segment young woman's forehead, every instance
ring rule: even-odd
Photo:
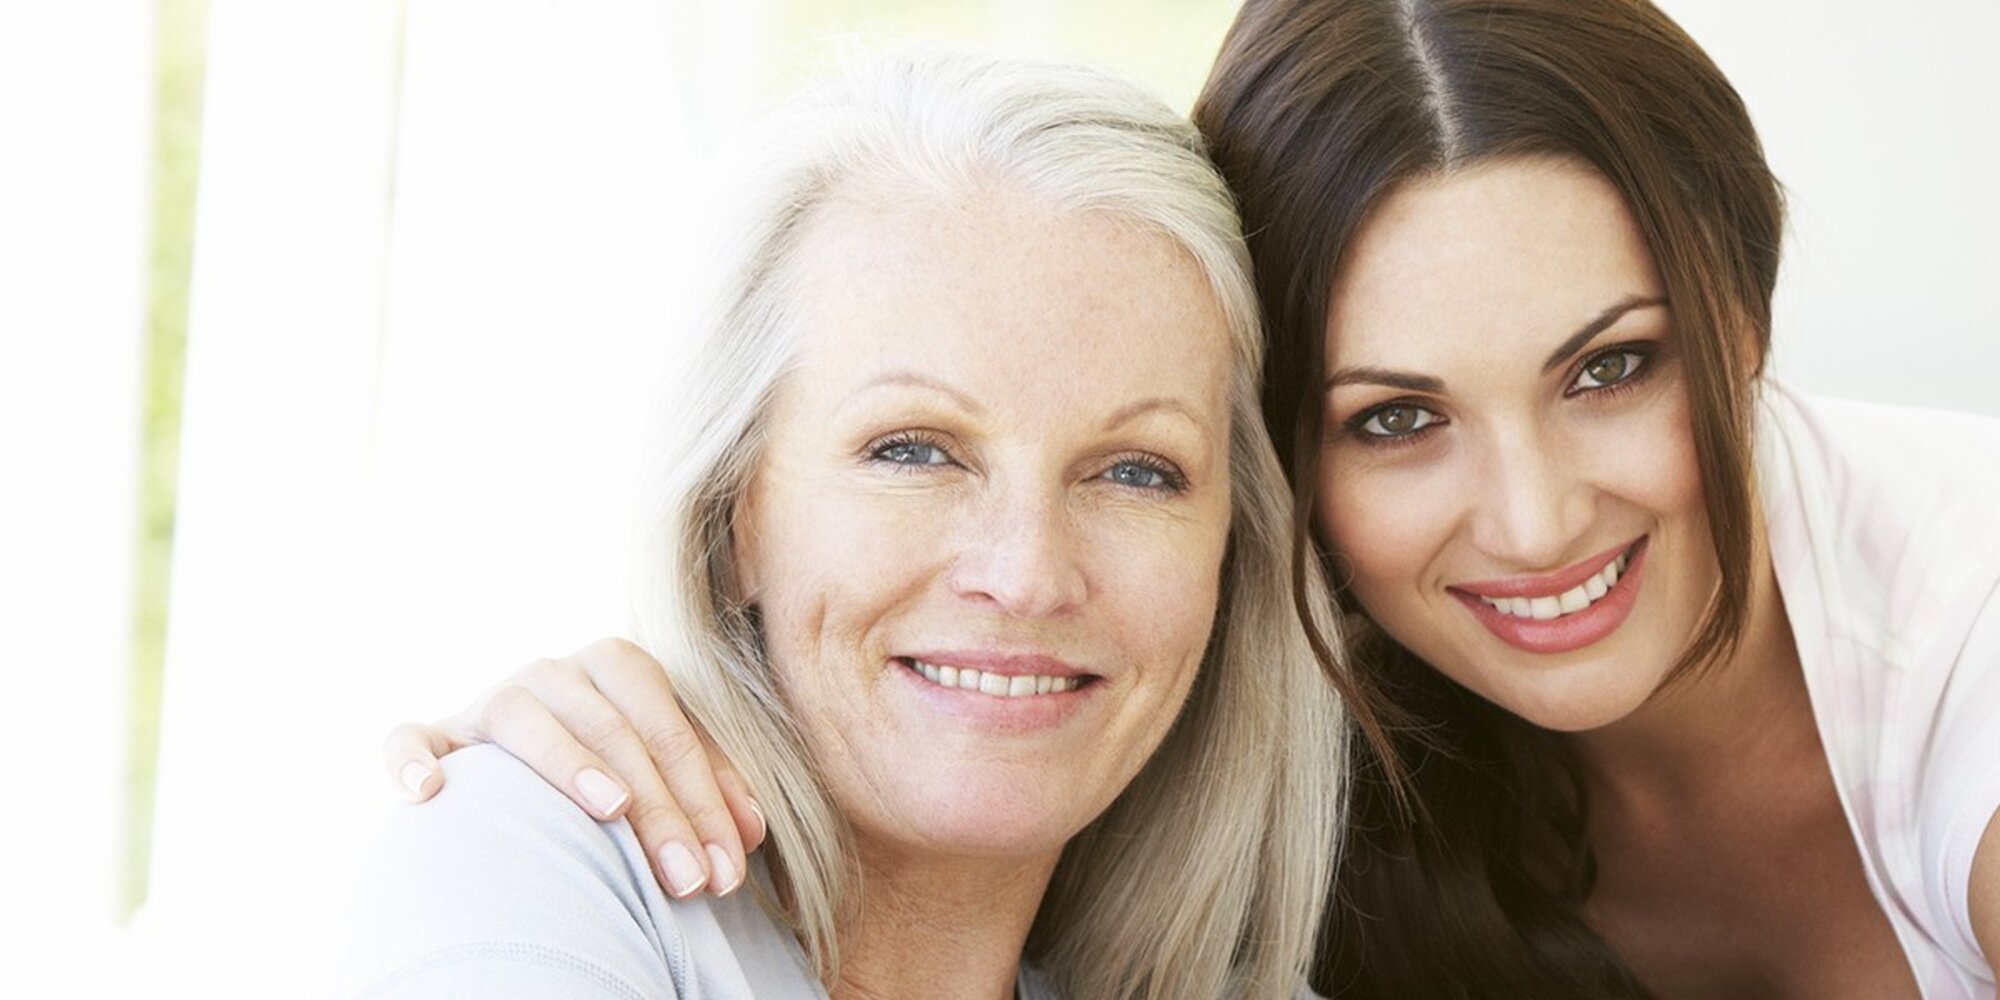
[[[1622,300],[1661,297],[1661,284],[1647,246],[1621,196],[1599,173],[1573,160],[1504,160],[1416,180],[1395,190],[1365,223],[1335,278],[1327,348],[1330,356],[1402,346],[1413,338],[1471,349],[1521,336],[1563,338]]]

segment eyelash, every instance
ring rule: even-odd
[[[900,431],[872,442],[866,448],[866,459],[873,463],[891,466],[893,471],[907,471],[944,464],[956,464],[941,439],[934,435],[920,431]],[[947,460],[942,463],[897,461],[888,457],[888,453],[895,449],[925,447],[935,450]]]
[[[1564,392],[1566,399],[1586,395],[1601,399],[1609,399],[1636,388],[1651,373],[1657,349],[1656,344],[1629,342],[1604,348],[1589,355],[1577,365]],[[1444,417],[1415,400],[1396,399],[1366,409],[1349,418],[1343,425],[1344,430],[1372,448],[1393,448],[1413,445],[1428,437],[1431,430],[1449,423]],[[1383,434],[1364,430],[1366,426],[1388,412],[1401,408],[1409,408],[1431,416],[1430,421],[1402,434]],[[1576,386],[1590,367],[1603,359],[1626,354],[1633,358],[1626,373],[1616,381],[1593,386]]]
[[[919,431],[901,431],[870,443],[867,447],[865,458],[871,463],[890,466],[893,472],[908,474],[927,468],[958,464],[938,436]],[[1169,462],[1141,453],[1127,453],[1116,456],[1099,478],[1105,478],[1111,470],[1126,466],[1135,467],[1159,476],[1159,485],[1135,485],[1113,481],[1115,485],[1140,492],[1170,494],[1184,493],[1188,487],[1185,476]],[[933,449],[944,458],[944,462],[904,462],[891,459],[888,454],[895,449],[921,447]]]
[[[1588,356],[1577,366],[1564,395],[1572,397],[1588,393],[1603,398],[1610,398],[1637,387],[1651,373],[1657,349],[1657,345],[1641,342],[1628,342],[1607,347]],[[1598,361],[1619,355],[1630,355],[1633,359],[1626,373],[1616,381],[1595,386],[1577,387],[1577,383],[1588,369]]]

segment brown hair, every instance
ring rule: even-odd
[[[1307,623],[1304,566],[1328,555],[1309,535],[1323,431],[1323,344],[1335,269],[1369,213],[1402,183],[1496,158],[1562,155],[1590,164],[1619,190],[1645,239],[1663,282],[1687,373],[1692,432],[1721,582],[1673,678],[1733,651],[1744,624],[1754,549],[1749,415],[1754,378],[1767,351],[1782,218],[1781,199],[1742,101],[1698,45],[1645,0],[1248,0],[1230,32],[1194,116],[1240,203],[1268,323],[1263,410],[1293,486],[1294,599]],[[1593,881],[1582,790],[1568,761],[1548,736],[1452,684],[1363,620],[1349,641],[1349,668],[1322,656],[1359,724],[1350,832],[1315,984],[1330,993],[1395,996],[1643,996],[1644,988],[1575,913]]]

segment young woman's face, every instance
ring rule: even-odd
[[[1661,283],[1641,234],[1617,191],[1597,172],[1571,159],[1511,159],[1413,182],[1393,192],[1364,225],[1336,279],[1326,339],[1326,428],[1316,506],[1317,525],[1337,556],[1336,569],[1370,617],[1411,651],[1468,689],[1537,725],[1560,731],[1590,730],[1625,717],[1655,691],[1690,641],[1718,578],[1691,437],[1684,373]]]
[[[1111,802],[1160,743],[1188,695],[1214,622],[1230,515],[1228,328],[1195,263],[1169,239],[1103,214],[1064,213],[1019,193],[988,191],[949,202],[921,199],[895,206],[836,204],[814,223],[794,307],[804,343],[774,403],[764,459],[737,521],[738,563],[762,615],[768,656],[834,801],[868,845],[959,855],[1048,857]]]

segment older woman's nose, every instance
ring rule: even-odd
[[[950,585],[958,596],[988,603],[1009,616],[1027,618],[1046,617],[1070,610],[1082,602],[1088,589],[1077,538],[1063,504],[1053,497],[1012,496],[985,507],[964,534],[965,545],[952,566]]]
[[[1467,492],[1473,542],[1482,552],[1514,569],[1529,571],[1554,567],[1575,556],[1574,545],[1589,525],[1591,503],[1583,479],[1561,451],[1535,435],[1517,435],[1497,448],[1478,481]]]

